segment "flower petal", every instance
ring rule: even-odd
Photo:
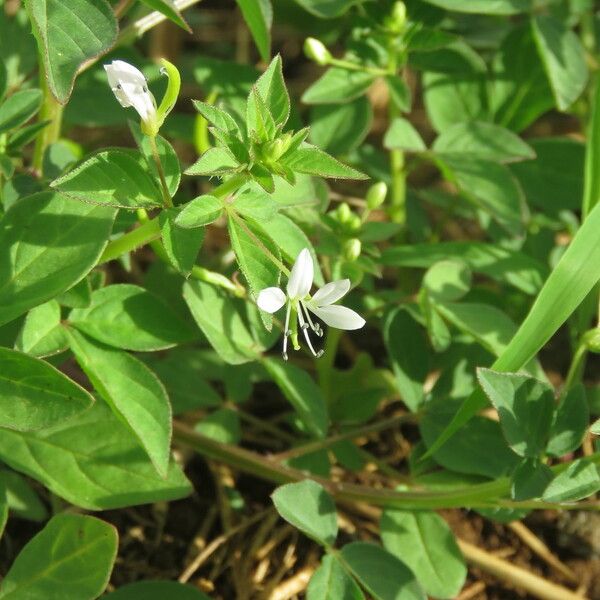
[[[260,309],[271,314],[276,312],[286,303],[286,296],[282,290],[276,287],[270,287],[265,289],[264,289],[258,294],[257,303]]]
[[[312,286],[314,269],[313,261],[308,249],[304,248],[299,254],[293,266],[287,285],[287,292],[290,299],[303,299],[309,293]]]
[[[365,323],[364,319],[354,311],[344,306],[334,305],[322,307],[307,305],[308,309],[329,326],[339,329],[348,330],[353,330],[362,328]]]
[[[344,279],[328,283],[321,288],[313,295],[312,300],[316,306],[324,306],[332,304],[347,294],[350,288],[350,279]]]
[[[146,79],[142,72],[134,66],[122,60],[113,60],[109,65],[104,65],[111,87],[115,87],[119,84],[132,84],[142,87],[146,85]]]

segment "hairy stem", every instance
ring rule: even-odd
[[[166,180],[164,171],[158,149],[155,136],[149,136],[152,155],[158,172],[161,185],[161,189],[165,208],[172,208],[173,204],[169,189]]]

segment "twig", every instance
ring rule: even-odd
[[[178,579],[179,582],[184,583],[188,581],[191,577],[215,551],[232,537],[262,519],[274,510],[270,507],[258,513],[249,518],[239,525],[229,530],[227,534],[223,534],[212,541],[194,560],[183,572]]]
[[[508,524],[508,526],[523,542],[529,546],[531,550],[571,582],[576,584],[579,583],[578,578],[572,570],[558,559],[540,539],[520,521],[515,521]]]
[[[584,596],[579,595],[564,587],[550,582],[544,579],[493,555],[457,537],[457,542],[461,551],[469,563],[492,575],[502,581],[523,589],[540,600],[586,600]]]

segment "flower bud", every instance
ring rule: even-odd
[[[392,30],[399,32],[403,31],[406,24],[407,17],[406,12],[406,7],[403,1],[399,1],[394,4],[390,17],[391,24]]]
[[[309,37],[304,41],[304,52],[307,57],[321,66],[325,66],[329,64],[332,58],[331,54],[322,42],[315,38]]]
[[[344,242],[343,250],[344,258],[350,262],[354,261],[361,255],[362,245],[360,240],[356,238],[351,238]]]
[[[351,210],[349,206],[346,202],[342,202],[337,209],[337,218],[339,222],[343,224],[347,224],[351,220],[353,215]]]
[[[596,353],[600,353],[600,327],[597,327],[588,331],[584,335],[584,340],[587,347],[590,352]]]
[[[381,206],[385,200],[388,190],[387,185],[383,182],[378,182],[370,187],[368,191],[366,196],[366,200],[367,206],[369,210],[374,210]]]
[[[348,221],[347,220],[346,226],[348,231],[353,232],[358,232],[362,226],[362,222],[361,218],[357,215],[353,213]]]

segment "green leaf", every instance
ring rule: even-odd
[[[68,345],[61,323],[60,306],[56,300],[51,300],[34,308],[27,314],[23,326],[15,343],[15,349],[36,357],[50,356],[61,352],[67,349]]]
[[[402,561],[412,570],[425,593],[435,598],[455,598],[459,593],[465,581],[467,573],[466,565],[452,532],[444,520],[434,512],[424,511],[417,512],[387,509],[383,511],[380,522],[381,538],[385,549]]]
[[[19,127],[31,119],[38,111],[41,105],[43,96],[41,90],[37,89],[30,89],[16,92],[5,100],[0,105],[0,134],[10,131]]]
[[[424,0],[428,3],[449,10],[460,12],[490,15],[508,15],[517,14],[530,11],[532,7],[532,0]]]
[[[239,443],[241,438],[241,429],[240,418],[237,412],[227,408],[223,408],[215,411],[205,417],[194,426],[194,429],[209,438],[221,443],[235,445]]]
[[[563,394],[554,415],[546,452],[553,456],[560,457],[576,450],[581,444],[589,423],[589,409],[584,386],[578,383]]]
[[[525,458],[517,467],[513,473],[511,479],[511,496],[513,500],[520,501],[541,497],[547,487],[553,478],[553,472],[548,466],[536,458]]]
[[[533,35],[551,87],[557,107],[564,111],[568,109],[584,90],[588,79],[588,71],[585,56],[585,51],[576,34],[564,26],[562,22],[547,15],[538,15],[533,18],[532,23]]]
[[[395,556],[377,545],[363,542],[354,542],[344,546],[340,553],[343,560],[352,573],[376,600],[426,600],[426,596],[420,588],[411,571]]]
[[[446,154],[438,159],[450,178],[454,181],[469,200],[487,212],[502,226],[513,235],[519,235],[523,233],[526,208],[524,195],[517,181],[506,166],[496,163],[472,157],[467,158],[458,154],[450,155]]]
[[[278,247],[282,255],[288,262],[293,263],[302,249],[308,248],[313,259],[314,267],[314,275],[315,283],[320,286],[324,285],[324,281],[317,256],[310,240],[301,228],[287,216],[279,212],[272,217],[268,222],[262,223],[258,222],[257,225],[261,230],[273,240]]]
[[[504,163],[532,159],[536,156],[534,150],[520,138],[509,130],[501,126],[479,121],[457,123],[445,129],[435,140],[432,149],[435,153],[466,154],[481,159]]]
[[[443,260],[432,265],[425,274],[421,285],[426,289],[429,296],[435,301],[442,302],[458,300],[466,294],[470,289],[472,276],[469,268],[466,263],[453,260]]]
[[[168,209],[162,211],[159,217],[161,226],[161,234],[164,249],[170,262],[176,270],[186,277],[189,276],[195,264],[205,236],[205,228],[186,229],[177,225],[176,220],[180,213],[173,209]]]
[[[580,141],[564,137],[559,138],[541,138],[532,140],[531,145],[537,155],[535,159],[511,165],[511,170],[519,181],[529,204],[538,208],[546,214],[557,214],[564,210],[579,210],[581,206],[581,199],[583,195],[583,179],[585,146]]]
[[[262,363],[283,394],[293,407],[302,421],[313,435],[322,439],[327,434],[328,422],[327,405],[320,389],[309,375],[302,369],[284,361],[272,358],[267,358]]]
[[[335,542],[338,532],[337,515],[335,505],[331,497],[322,486],[309,479],[303,481],[284,485],[276,489],[271,496],[279,515],[306,535],[324,546],[332,546]]]
[[[400,149],[411,152],[422,152],[426,151],[426,146],[420,134],[408,120],[400,117],[398,117],[393,120],[385,134],[383,143],[385,148],[392,149]]]
[[[35,306],[43,303],[70,288],[84,277],[96,264],[105,246],[112,227],[116,211],[109,207],[102,207],[75,202],[53,192],[43,192],[20,200],[9,209],[0,222],[0,244],[5,257],[0,268],[0,324],[8,322]]]
[[[26,0],[26,6],[33,25],[33,31],[43,58],[48,85],[52,93],[61,104],[65,104],[71,95],[76,75],[81,65],[88,60],[106,53],[113,45],[116,39],[118,27],[117,22],[111,7],[105,0],[95,0],[91,2],[84,0],[73,0],[68,3],[58,0]]]
[[[142,0],[143,3],[153,10],[159,12],[183,29],[189,33],[193,32],[183,17],[181,13],[172,0]]]
[[[214,105],[199,101],[193,100],[193,104],[195,108],[210,125],[221,131],[234,134],[239,135],[240,131],[237,123],[226,111]]]
[[[389,313],[384,323],[384,340],[396,380],[396,385],[401,395],[403,401],[412,411],[416,411],[425,399],[424,386],[425,380],[429,372],[431,352],[422,328],[409,313],[401,307]],[[410,345],[406,344],[406,340],[410,340]]]
[[[600,490],[600,477],[598,471],[598,467],[587,458],[581,458],[570,464],[567,469],[556,476],[546,489],[542,497],[543,501],[550,502],[574,502],[590,496]]]
[[[8,521],[9,513],[9,508],[7,498],[5,483],[4,479],[0,475],[0,539],[4,532],[6,525]]]
[[[174,414],[178,414],[197,409],[220,406],[222,402],[221,397],[205,379],[213,377],[213,369],[207,373],[202,372],[205,354],[202,350],[194,350],[187,348],[178,348],[164,355],[147,354],[142,357],[144,361],[157,375],[167,390]],[[243,378],[239,377],[238,382]]]
[[[432,125],[436,131],[440,132],[454,125],[458,122],[485,119],[487,114],[487,109],[484,97],[484,87],[481,73],[468,71],[458,74],[452,73],[426,72],[423,77],[424,93],[424,101],[427,112]]]
[[[341,155],[346,154],[360,145],[370,131],[373,118],[373,111],[370,103],[367,98],[363,96],[343,105],[318,105],[313,107],[310,112],[310,141],[323,150],[334,155]]]
[[[191,280],[184,283],[183,296],[196,322],[206,337],[210,344],[224,361],[230,364],[241,364],[258,359],[263,348],[252,336],[245,321],[240,312],[243,304],[212,285],[198,280]]]
[[[388,75],[385,78],[390,96],[391,103],[395,106],[398,111],[405,113],[411,112],[412,102],[412,93],[410,88],[401,75]]]
[[[282,61],[280,55],[277,55],[270,63],[265,71],[256,82],[255,86],[267,109],[272,116],[277,126],[282,126],[287,122],[290,112],[290,98],[284,81],[282,69]]]
[[[595,435],[600,435],[600,419],[597,419],[590,427],[590,433],[594,434]]]
[[[311,145],[305,144],[288,156],[287,155],[280,161],[293,171],[323,177],[342,179],[368,179],[368,176],[338,161],[330,155]]]
[[[66,420],[89,408],[93,403],[93,399],[89,393],[45,361],[27,355],[7,348],[0,348],[0,426],[21,431],[27,431],[49,427]]]
[[[515,131],[521,131],[531,124],[541,115],[552,108],[554,104],[550,87],[534,41],[530,25],[528,23],[512,29],[504,39],[492,63],[493,77],[490,93],[490,106],[496,123]]]
[[[272,20],[272,9],[270,0],[236,0],[239,7],[251,33],[263,61],[268,61],[270,57],[271,38],[270,31]]]
[[[600,206],[596,206],[591,212],[578,231],[544,285],[526,318],[502,354],[492,366],[495,371],[517,371],[527,364],[581,303],[600,279],[600,239],[597,234],[600,227]],[[451,422],[430,451],[437,450],[486,404],[484,395],[475,391],[463,404]]]
[[[497,372],[487,369],[479,368],[477,372],[478,379],[484,391],[498,412],[503,433],[514,452],[524,457],[537,458],[544,452],[552,423],[554,408],[554,394],[552,388],[528,376],[518,374]]]
[[[151,351],[162,350],[194,339],[194,333],[188,331],[188,324],[162,299],[141,287],[129,284],[115,284],[97,290],[92,293],[92,301],[89,307],[72,311],[69,316],[69,322],[75,327],[89,336],[105,344],[119,348],[135,351]]]
[[[111,525],[94,517],[82,515],[63,513],[52,518],[40,533],[30,540],[18,555],[4,579],[0,588],[0,598],[7,600],[34,600],[38,598],[59,598],[85,600],[94,600],[103,592],[108,582],[117,553],[118,545],[118,531]]]
[[[221,200],[211,195],[202,195],[192,200],[184,205],[179,213],[175,218],[175,224],[180,227],[188,229],[191,228],[202,227],[213,222],[220,217],[223,211],[223,204]]]
[[[240,214],[246,217],[260,221],[270,221],[278,211],[279,206],[275,200],[257,184],[251,182],[237,193],[232,203],[233,208]]]
[[[364,95],[376,78],[375,75],[362,71],[356,71],[335,67],[331,67],[323,75],[304,92],[301,99],[305,104],[341,104],[349,102],[359,97]]]
[[[162,207],[162,196],[152,176],[141,165],[145,162],[138,152],[114,149],[100,151],[94,154],[74,169],[51,183],[51,187],[74,199],[89,203],[130,209]]]
[[[176,463],[171,461],[166,478],[160,477],[137,440],[126,425],[102,402],[95,402],[92,408],[57,426],[36,432],[20,433],[4,429],[0,431],[0,459],[13,468],[39,481],[51,491],[74,505],[91,510],[104,510],[174,499],[183,497],[191,493],[191,486]]]
[[[170,600],[211,600],[208,596],[193,586],[179,583],[174,581],[150,581],[140,581],[120,587],[115,591],[102,597],[102,600],[164,600],[167,598]]]
[[[364,596],[361,590],[352,577],[347,574],[344,568],[336,557],[332,555],[325,555],[322,560],[321,564],[311,577],[307,590],[307,600],[364,600]]]
[[[91,303],[91,296],[92,292],[90,280],[90,277],[86,277],[56,298],[57,302],[62,306],[73,308],[83,308],[88,307]],[[103,276],[103,273],[99,271],[95,271],[94,274],[98,276]]]
[[[464,262],[475,272],[483,274],[501,283],[507,283],[527,294],[536,294],[542,286],[547,269],[543,264],[523,253],[506,249],[500,246],[479,242],[458,242],[400,245],[382,251],[381,263],[389,265],[428,268],[437,262],[447,259],[456,259]]]
[[[87,338],[74,330],[69,329],[68,334],[70,346],[78,362],[98,392],[119,418],[127,424],[149,456],[157,471],[161,476],[166,477],[169,467],[171,432],[171,408],[164,386],[147,366],[132,355],[103,346]]]
[[[280,278],[280,270],[271,257],[280,262],[281,257],[278,250],[271,240],[255,227],[230,214],[228,221],[228,228],[231,245],[241,270],[250,288],[252,296],[256,298],[260,291],[268,287],[277,286]],[[272,325],[272,316],[261,311],[261,318],[269,331]],[[271,256],[267,256],[265,249],[269,252]]]
[[[238,169],[240,165],[228,149],[221,147],[213,147],[208,150],[191,166],[185,172],[186,175],[218,175],[225,174],[233,170]]]
[[[582,209],[584,218],[596,204],[600,203],[600,85],[596,83],[592,101],[591,112],[591,116],[588,129],[588,142],[586,147],[585,168],[585,188],[583,196]]]
[[[2,470],[0,473],[0,479],[5,487],[6,499],[11,512],[20,518],[36,522],[44,521],[48,519],[48,511],[45,504],[41,500],[28,481],[23,477],[14,471],[10,470]]]
[[[455,414],[458,406],[457,402],[449,402],[447,398],[440,398],[425,405],[426,411],[419,425],[420,432],[428,448],[433,448],[433,457],[437,463],[453,471],[492,478],[506,476],[517,466],[519,457],[508,446],[498,422],[478,415],[468,422],[461,431],[461,435],[450,438],[441,451],[436,450],[434,444]]]
[[[487,350],[496,356],[500,356],[510,342],[517,330],[517,326],[503,311],[492,305],[480,303],[455,303],[447,302],[436,304],[436,310],[448,321],[460,330],[472,336]]]
[[[296,3],[312,14],[323,19],[329,19],[337,17],[343,14],[352,6],[360,2],[360,0],[296,0]]]

